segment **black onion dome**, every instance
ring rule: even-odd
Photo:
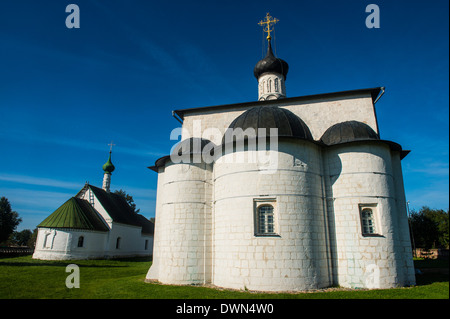
[[[245,136],[240,136],[246,133],[239,133],[240,129],[244,131],[250,128],[254,129],[257,138],[258,128],[264,128],[266,136],[270,136],[270,128],[278,128],[278,137],[293,137],[310,140],[313,140],[311,133],[307,125],[296,115],[287,109],[270,106],[257,106],[246,111],[235,119],[230,125],[227,132],[233,133],[234,131],[235,141],[247,137]],[[226,142],[227,131],[222,139],[222,143]]]
[[[283,75],[285,79],[287,75],[289,67],[287,63],[283,60],[274,56],[272,49],[270,39],[268,43],[268,48],[267,52],[266,57],[259,61],[257,63],[254,69],[254,76],[258,79],[262,74],[267,73],[278,73]]]
[[[349,142],[361,140],[379,140],[379,136],[371,127],[364,123],[356,121],[346,121],[334,125],[327,129],[321,138],[322,142],[327,145],[332,145]]]

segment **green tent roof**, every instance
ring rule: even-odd
[[[105,231],[109,230],[93,207],[85,200],[73,197],[72,197],[61,206],[36,227],[59,228],[84,229],[90,230]]]

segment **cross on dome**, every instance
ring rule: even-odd
[[[263,31],[266,32],[267,32],[267,40],[271,40],[271,36],[270,33],[274,30],[271,27],[279,21],[277,18],[273,18],[269,13],[267,13],[265,19],[266,20],[262,20],[258,23],[260,26],[264,26]]]
[[[110,144],[107,145],[110,146],[110,154],[112,151],[112,147],[116,145],[115,143],[114,145],[112,140]]]

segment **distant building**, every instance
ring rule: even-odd
[[[131,256],[148,256],[153,254],[153,242],[154,224],[143,216],[134,212],[124,197],[110,192],[111,175],[114,170],[114,166],[111,162],[111,151],[109,158],[103,167],[104,172],[103,189],[87,184],[73,197],[68,200],[54,212],[38,225],[38,234],[33,258],[46,260],[91,259],[113,258]]]
[[[269,35],[267,55],[253,68],[258,84],[258,101],[178,110],[173,112],[183,123],[184,134],[180,143],[170,155],[158,159],[151,169],[158,173],[155,236],[153,263],[147,274],[147,281],[155,280],[169,284],[211,284],[222,287],[268,291],[294,291],[320,288],[338,285],[342,287],[379,288],[401,287],[415,284],[415,279],[406,208],[401,161],[408,153],[398,143],[380,139],[374,104],[385,88],[363,89],[341,92],[287,98],[285,87],[288,64],[273,54]],[[207,130],[220,132],[220,138],[213,141],[203,135]],[[253,160],[263,157],[271,160]]]

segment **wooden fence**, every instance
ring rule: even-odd
[[[440,258],[444,259],[448,259],[449,257],[449,249],[431,249],[427,250],[422,248],[416,248],[414,252],[414,256],[416,257],[434,259]]]
[[[11,257],[20,256],[29,255],[33,254],[34,250],[33,248],[25,247],[0,247],[0,257]]]

